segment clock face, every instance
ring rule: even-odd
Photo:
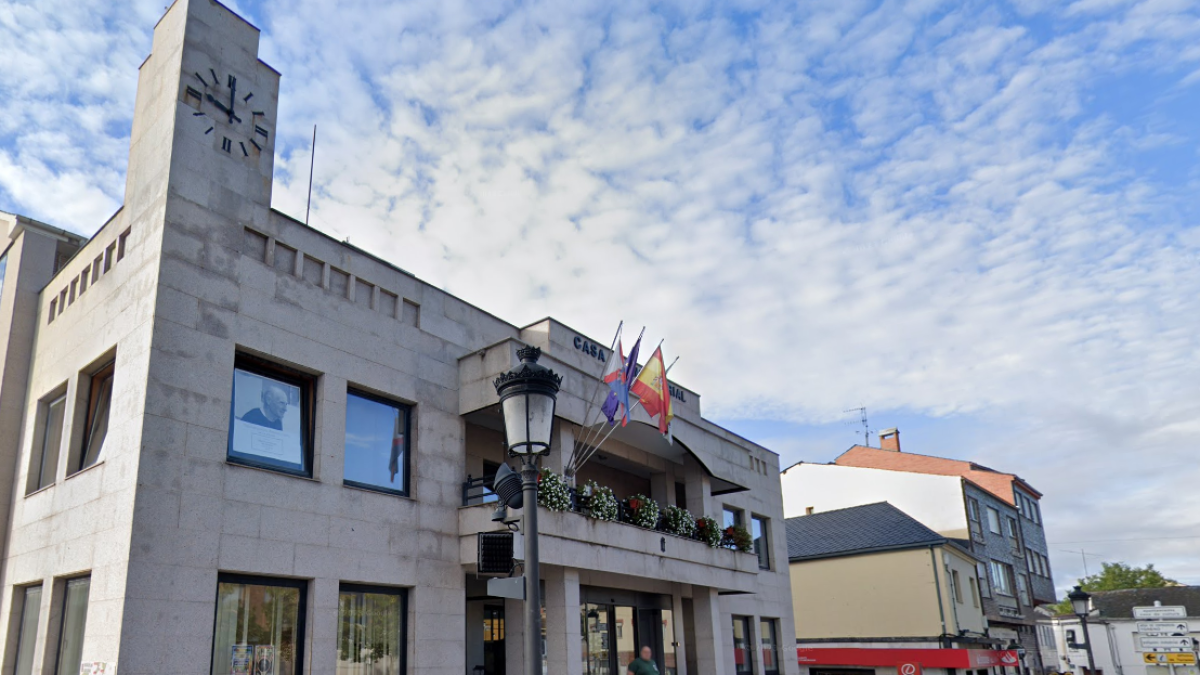
[[[186,85],[183,101],[197,110],[192,115],[209,123],[204,126],[203,134],[214,137],[214,147],[219,142],[220,151],[231,156],[246,158],[259,156],[266,146],[270,133],[264,111],[255,108],[254,92],[244,86],[239,88],[237,77],[231,73],[220,74],[214,69],[210,68],[207,73],[197,71],[192,74],[193,84]]]

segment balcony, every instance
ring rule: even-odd
[[[696,537],[681,536],[668,532],[664,517],[660,516],[652,529],[633,524],[635,515],[626,503],[620,501],[616,520],[603,520],[591,517],[585,500],[572,487],[569,508],[559,512],[540,507],[539,516],[540,559],[543,564],[637,576],[659,578],[717,588],[726,592],[755,593],[759,569],[757,557],[752,553],[738,551],[728,535],[722,534],[718,547],[713,547]],[[472,569],[477,561],[477,532],[503,531],[504,526],[490,520],[497,500],[481,479],[470,479],[463,484],[463,508],[459,510],[460,563]]]

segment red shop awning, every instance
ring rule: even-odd
[[[981,669],[996,666],[1019,666],[1018,652],[1011,650],[955,649],[930,648],[926,649],[850,648],[815,648],[797,647],[799,665],[827,665],[881,667],[894,667],[900,664],[915,663],[924,667],[941,668]]]

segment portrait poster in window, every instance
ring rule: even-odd
[[[304,468],[304,456],[301,430],[300,387],[254,373],[237,369],[234,374],[231,454],[258,461],[300,469]]]
[[[272,645],[255,645],[255,675],[273,675],[275,667],[275,647]]]

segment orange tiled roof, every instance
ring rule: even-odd
[[[834,460],[834,464],[842,466],[879,469],[948,476],[958,476],[969,480],[990,493],[1010,504],[1015,504],[1015,490],[1018,485],[1036,499],[1042,495],[1016,475],[1002,472],[968,461],[929,456],[855,445]]]

